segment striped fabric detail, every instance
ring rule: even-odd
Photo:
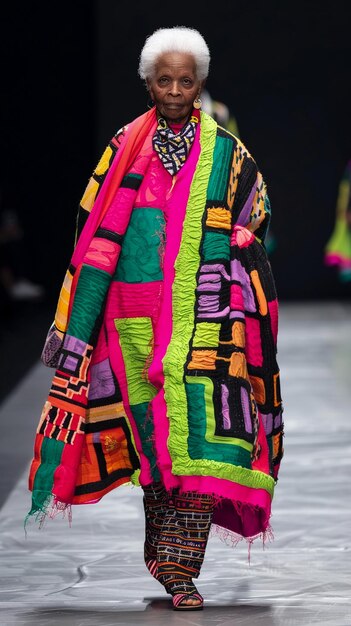
[[[214,498],[209,494],[201,494],[194,492],[187,492],[180,495],[173,494],[171,502],[164,519],[157,552],[158,568],[158,579],[165,587],[167,591],[173,595],[177,593],[190,593],[189,584],[195,578],[199,576],[205,553],[215,502]],[[192,588],[195,593],[197,588]]]

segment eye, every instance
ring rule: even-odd
[[[186,86],[190,86],[194,83],[193,82],[190,78],[185,78],[187,77],[183,78],[183,82]]]
[[[160,77],[158,80],[158,84],[163,85],[167,84],[169,80],[167,77]]]

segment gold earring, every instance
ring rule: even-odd
[[[193,105],[193,107],[196,109],[200,109],[202,104],[202,102],[200,98],[198,97],[194,100]]]

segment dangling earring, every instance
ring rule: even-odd
[[[150,95],[151,94],[148,94],[147,107],[149,109],[151,109],[154,105],[154,103]]]
[[[199,109],[201,108],[202,102],[199,96],[197,96],[193,102],[193,107],[198,110]]]

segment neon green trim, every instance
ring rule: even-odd
[[[170,424],[168,447],[172,462],[172,472],[176,475],[196,475],[211,476],[228,480],[250,487],[265,489],[272,497],[275,483],[272,477],[261,472],[228,463],[205,459],[191,459],[188,452],[189,426],[187,416],[188,407],[184,379],[184,370],[179,364],[185,364],[195,324],[195,303],[196,277],[200,262],[200,246],[203,232],[202,227],[202,220],[205,209],[207,188],[212,169],[217,127],[216,121],[201,112],[200,155],[191,186],[183,227],[182,238],[178,255],[175,265],[175,279],[173,285],[173,328],[171,340],[163,360],[165,380],[164,384],[165,398]]]
[[[212,118],[202,113],[200,140],[201,151],[190,189],[179,252],[175,264],[175,279],[173,285],[173,330],[171,340],[163,360],[165,398],[170,418],[170,432],[168,442],[169,451],[173,461],[180,454],[185,464],[189,459],[187,451],[188,428],[187,413],[187,400],[183,377],[183,368],[179,367],[180,362],[185,364],[195,322],[194,308],[195,302],[196,276],[200,261],[199,251],[202,235],[202,218],[205,210],[207,186],[211,173],[213,161],[213,154],[216,138],[217,124]]]
[[[131,476],[131,484],[135,486],[140,486],[140,469],[136,469]]]
[[[156,390],[154,386],[148,381],[147,376],[143,374],[147,359],[152,348],[153,331],[150,317],[136,317],[134,318],[122,318],[114,320],[115,326],[118,332],[124,362],[125,366],[128,390],[128,396],[130,405],[134,405],[149,401],[154,397]]]
[[[197,476],[209,476],[227,480],[255,489],[265,489],[273,499],[275,484],[274,480],[271,476],[259,471],[248,469],[238,466],[222,462],[218,462],[206,459],[196,460],[189,459],[187,464],[181,462],[180,458],[176,458],[173,462],[172,467],[172,473],[176,475]]]

